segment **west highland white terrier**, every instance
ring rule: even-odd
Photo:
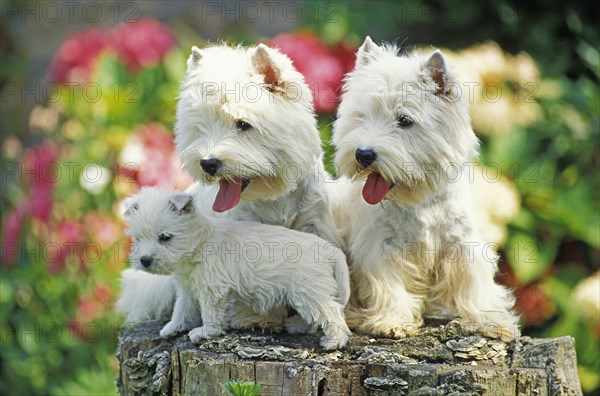
[[[217,212],[230,211],[231,218],[284,226],[288,228],[315,234],[337,245],[341,243],[329,207],[327,195],[323,183],[327,176],[322,164],[322,153],[320,137],[316,124],[311,92],[300,73],[294,68],[290,59],[278,51],[261,44],[251,48],[217,46],[200,49],[194,46],[188,61],[188,70],[180,92],[175,124],[176,146],[186,168],[195,179],[207,184],[218,184],[218,191],[214,199],[213,210]]]
[[[133,267],[155,274],[173,274],[178,291],[171,321],[159,332],[162,337],[198,326],[201,314],[202,326],[194,328],[188,333],[192,342],[222,334],[227,327],[228,309],[233,302],[240,302],[260,314],[265,315],[275,307],[286,305],[292,306],[306,322],[320,326],[324,333],[320,344],[327,350],[341,348],[346,344],[350,332],[344,319],[344,308],[350,296],[349,273],[343,252],[317,236],[280,227],[251,222],[216,219],[197,213],[192,195],[145,187],[140,193],[129,200],[125,215],[129,225],[127,232],[133,239],[134,248],[129,256]]]
[[[358,51],[355,69],[347,76],[332,139],[337,149],[335,160],[339,173],[353,179],[345,194],[337,192],[334,211],[346,235],[348,260],[350,264],[353,295],[347,317],[350,327],[367,334],[401,337],[413,333],[422,324],[424,314],[450,313],[459,316],[472,331],[510,342],[518,335],[518,319],[513,313],[514,298],[510,291],[494,281],[498,256],[482,242],[474,225],[469,180],[469,161],[477,155],[478,141],[471,127],[467,103],[456,78],[439,50],[426,57],[418,54],[398,56],[398,48],[391,45],[377,46],[368,36]]]
[[[190,193],[214,200],[211,214],[221,213],[228,218],[278,225],[317,235],[340,247],[341,239],[331,213],[324,181],[330,178],[322,166],[322,153],[320,136],[316,124],[311,91],[288,57],[262,44],[249,48],[220,45],[200,49],[193,47],[187,63],[187,72],[180,91],[175,128],[177,149],[188,171],[199,183],[191,189]],[[123,293],[117,304],[117,311],[127,314],[127,321],[151,320],[165,315],[165,304],[133,304],[147,298],[146,277],[138,279],[138,271],[124,271],[122,277]],[[256,315],[242,309],[236,316],[239,326],[253,326]],[[167,292],[160,301],[173,300],[174,296]],[[166,277],[159,277],[156,282],[170,283]],[[164,284],[162,290],[169,292],[169,288]]]

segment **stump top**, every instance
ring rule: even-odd
[[[219,384],[230,379],[252,380],[266,385],[262,395],[325,394],[401,394],[423,390],[424,394],[447,394],[455,391],[476,394],[502,395],[527,394],[581,394],[577,373],[573,338],[537,339],[522,337],[520,342],[507,343],[475,335],[466,334],[457,321],[446,322],[428,321],[416,336],[399,339],[378,338],[353,334],[345,348],[339,351],[324,351],[319,345],[319,335],[264,334],[259,332],[234,331],[222,336],[194,345],[184,333],[164,339],[157,334],[165,323],[153,322],[138,324],[121,332],[117,354],[121,363],[120,389],[122,394],[220,394]],[[323,385],[338,392],[322,393]]]

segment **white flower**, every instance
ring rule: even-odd
[[[474,174],[472,187],[474,194],[474,213],[478,229],[485,243],[493,243],[501,245],[505,242],[507,234],[507,225],[518,213],[520,209],[520,198],[515,186],[508,178],[504,177],[497,179],[494,174],[494,168],[487,169],[484,167],[476,166]]]
[[[84,167],[80,176],[80,184],[83,189],[95,195],[102,193],[112,178],[112,175],[110,170],[102,166],[95,163],[87,163]]]
[[[120,155],[120,162],[123,164],[141,164],[146,158],[145,150],[143,143],[139,137],[133,134],[127,141]]]
[[[600,322],[600,272],[596,272],[596,273],[580,281],[573,291],[573,299],[576,306],[578,306],[583,316],[592,323],[595,324]]]

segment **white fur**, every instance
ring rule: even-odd
[[[249,179],[250,183],[241,196],[241,203],[220,215],[234,219],[266,223],[315,234],[339,246],[342,242],[332,217],[323,181],[329,177],[323,167],[321,143],[312,105],[312,95],[302,76],[293,66],[289,59],[278,51],[264,46],[248,48],[220,45],[199,49],[194,47],[188,61],[188,69],[180,91],[175,128],[177,149],[187,169],[193,177],[201,182],[193,186],[190,192],[201,198],[202,213],[217,215],[211,209],[220,179],[230,180],[239,177]],[[241,308],[234,310],[233,321],[236,327],[253,327],[275,322],[274,318],[261,318]],[[225,165],[214,178],[200,168],[200,160],[210,156],[219,158]],[[130,313],[131,317],[144,317],[157,308],[153,306],[131,306],[139,311]],[[128,287],[138,289],[141,296],[147,291],[143,278],[138,282],[128,282]],[[244,120],[254,127],[242,133],[235,128],[235,120]],[[168,277],[159,276],[160,281],[168,282]]]
[[[311,93],[302,76],[293,66],[289,58],[278,51],[262,45],[248,48],[220,45],[197,50],[190,56],[187,73],[180,91],[175,128],[177,150],[190,174],[197,180],[210,185],[217,184],[221,179],[230,180],[240,177],[251,181],[242,194],[241,202],[227,213],[231,218],[277,225],[315,234],[338,245],[341,241],[332,218],[323,182],[328,176],[323,168],[320,136],[316,125]],[[224,165],[215,176],[208,175],[200,166],[201,158],[218,158]],[[274,84],[263,75],[264,62],[256,66],[256,52],[261,52],[278,77]],[[253,126],[250,130],[242,132],[235,128],[235,120],[244,120]],[[203,195],[202,186],[197,186],[197,192]]]
[[[497,255],[485,247],[474,225],[468,177],[468,163],[477,153],[478,143],[470,124],[467,103],[452,72],[444,63],[441,54],[398,56],[394,46],[377,46],[368,37],[357,53],[357,67],[346,78],[342,100],[334,127],[333,141],[337,149],[335,162],[339,173],[354,180],[345,195],[337,194],[333,210],[347,238],[347,252],[351,270],[353,294],[347,316],[348,324],[363,333],[400,337],[413,333],[422,323],[425,312],[437,314],[447,310],[462,317],[464,324],[474,331],[488,336],[511,340],[518,336],[517,318],[513,313],[514,298],[510,291],[494,282],[497,265]],[[365,177],[375,172],[394,184],[379,205],[368,205],[361,195]],[[377,154],[376,161],[365,168],[354,158],[357,148],[374,150]],[[411,127],[401,127],[397,120],[404,115],[415,122]]]
[[[133,323],[154,320],[163,320],[169,317],[172,313],[176,290],[174,280],[169,277],[161,277],[133,269],[127,269],[121,272],[121,293],[115,307],[117,312],[126,315],[126,320]]]
[[[239,302],[264,316],[274,308],[286,305],[292,306],[307,323],[319,325],[325,333],[320,342],[324,349],[335,349],[345,346],[350,332],[344,320],[343,310],[350,296],[348,267],[343,252],[329,242],[314,235],[265,224],[209,218],[196,211],[192,195],[144,187],[130,202],[130,209],[126,211],[129,224],[127,232],[133,239],[135,245],[129,258],[133,266],[155,274],[174,274],[178,291],[172,319],[160,332],[161,336],[167,336],[175,332],[195,327],[188,334],[194,342],[224,333],[227,327],[227,312],[232,302]],[[203,325],[198,328],[200,318],[199,306]]]

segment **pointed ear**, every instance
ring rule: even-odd
[[[254,51],[251,57],[251,61],[254,68],[258,73],[264,76],[264,81],[269,91],[274,92],[277,88],[282,86],[281,76],[280,71],[269,54],[269,48],[263,44],[259,44]]]
[[[436,95],[441,95],[445,93],[447,88],[448,80],[448,73],[443,55],[442,54],[439,49],[433,52],[426,62],[425,67],[428,71],[432,79],[436,85]]]
[[[363,43],[359,48],[357,52],[356,59],[356,68],[364,66],[371,62],[373,60],[373,56],[381,52],[381,48],[373,42],[370,36],[366,36],[366,37]]]
[[[134,197],[130,197],[132,198],[127,198],[124,202],[125,212],[124,210],[123,216],[126,218],[130,218],[133,214],[134,212],[138,210],[138,204]]]
[[[172,209],[181,214],[187,214],[192,213],[194,208],[193,205],[193,199],[192,195],[185,193],[174,193],[169,200],[169,201],[172,206]]]
[[[191,53],[188,59],[187,63],[188,67],[192,67],[193,66],[198,65],[202,57],[202,56],[201,52],[199,48],[195,46],[193,46],[191,50]]]

